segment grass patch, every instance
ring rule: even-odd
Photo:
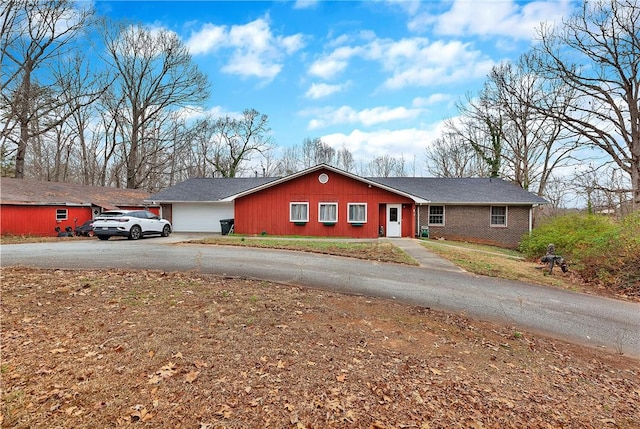
[[[570,290],[585,290],[578,284],[570,274],[563,274],[559,269],[551,276],[547,275],[545,265],[525,260],[522,254],[517,251],[488,246],[446,241],[446,243],[432,240],[425,240],[420,243],[426,248],[470,272],[477,274],[537,284],[564,288]]]
[[[330,255],[351,257],[382,262],[396,263],[416,266],[418,264],[414,259],[401,249],[390,243],[374,241],[346,241],[319,239],[289,238],[259,238],[236,236],[223,238],[213,237],[190,241],[190,243],[215,245],[225,245],[266,248],[320,253]]]
[[[466,242],[430,240],[423,240],[423,243],[431,243],[437,245],[454,247],[477,251],[483,253],[487,253],[500,255],[512,258],[518,260],[524,259],[524,255],[520,252],[516,250],[487,245]]]

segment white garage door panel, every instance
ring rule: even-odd
[[[233,203],[174,203],[172,206],[173,229],[177,232],[221,232],[220,219],[230,219],[234,218],[234,212]]]

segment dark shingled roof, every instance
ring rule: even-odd
[[[223,199],[262,185],[272,181],[277,180],[277,178],[254,177],[252,178],[193,178],[177,184],[149,197],[149,201],[160,202],[212,202],[219,201]]]
[[[545,199],[525,190],[514,184],[498,178],[437,178],[415,177],[397,177],[379,178],[367,178],[365,179],[436,204],[518,204],[527,205],[548,203]],[[272,178],[256,177],[254,178],[195,178],[187,180],[149,197],[148,201],[159,202],[216,202],[283,178]]]
[[[110,208],[132,206],[144,206],[149,193],[143,190],[138,190],[108,187],[86,186],[80,184],[19,179],[3,177],[0,181],[2,204],[39,205],[69,204],[86,205],[94,205],[109,209]]]
[[[545,199],[523,189],[517,185],[498,178],[438,178],[416,177],[390,177],[386,178],[367,178],[370,180],[429,201],[435,204],[521,204],[525,205],[534,204],[544,204],[549,203]]]

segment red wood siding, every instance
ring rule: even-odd
[[[80,225],[87,220],[92,219],[92,212],[91,207],[65,206],[40,206],[18,205],[2,205],[0,208],[0,234],[5,235],[25,235],[48,236],[56,236],[55,228],[58,226],[63,230],[68,226],[75,228],[74,219],[77,218],[77,225]],[[56,219],[57,210],[67,210],[67,219],[58,221]]]
[[[0,206],[0,235],[23,235],[46,236],[56,236],[55,228],[58,226],[63,230],[68,226],[74,227],[82,224],[86,221],[94,218],[92,211],[96,207],[55,205],[48,206],[38,205],[16,205],[4,204]],[[67,210],[67,218],[64,220],[57,221],[56,216],[57,210]],[[119,208],[125,210],[141,210],[145,208],[141,207],[129,206]],[[159,207],[150,207],[148,210],[158,215],[160,211]],[[73,223],[76,218],[77,222]]]
[[[402,217],[403,227],[402,236],[414,236],[414,205],[411,199],[362,182],[329,170],[321,169],[237,199],[235,203],[235,220],[234,231],[239,234],[251,234],[288,235],[347,237],[360,238],[378,238],[379,226],[385,226],[385,204],[390,203],[403,204]],[[327,226],[318,221],[319,202],[338,203],[338,219],[335,225]],[[348,223],[348,203],[367,203],[367,222],[359,227]],[[290,202],[309,202],[309,221],[304,225],[297,225],[290,221]],[[327,174],[330,180],[325,184],[319,183],[318,176],[323,173]]]
[[[415,220],[415,206],[413,202],[410,204],[403,204],[402,209],[402,237],[416,237]]]

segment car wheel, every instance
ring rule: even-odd
[[[108,240],[110,237],[111,236],[103,235],[98,235],[98,238],[101,240]]]
[[[142,234],[142,231],[140,227],[141,226],[135,225],[131,227],[128,238],[132,240],[136,240],[140,238]]]
[[[171,229],[169,225],[165,225],[162,231],[162,236],[164,237],[168,237],[170,235],[171,231]]]

